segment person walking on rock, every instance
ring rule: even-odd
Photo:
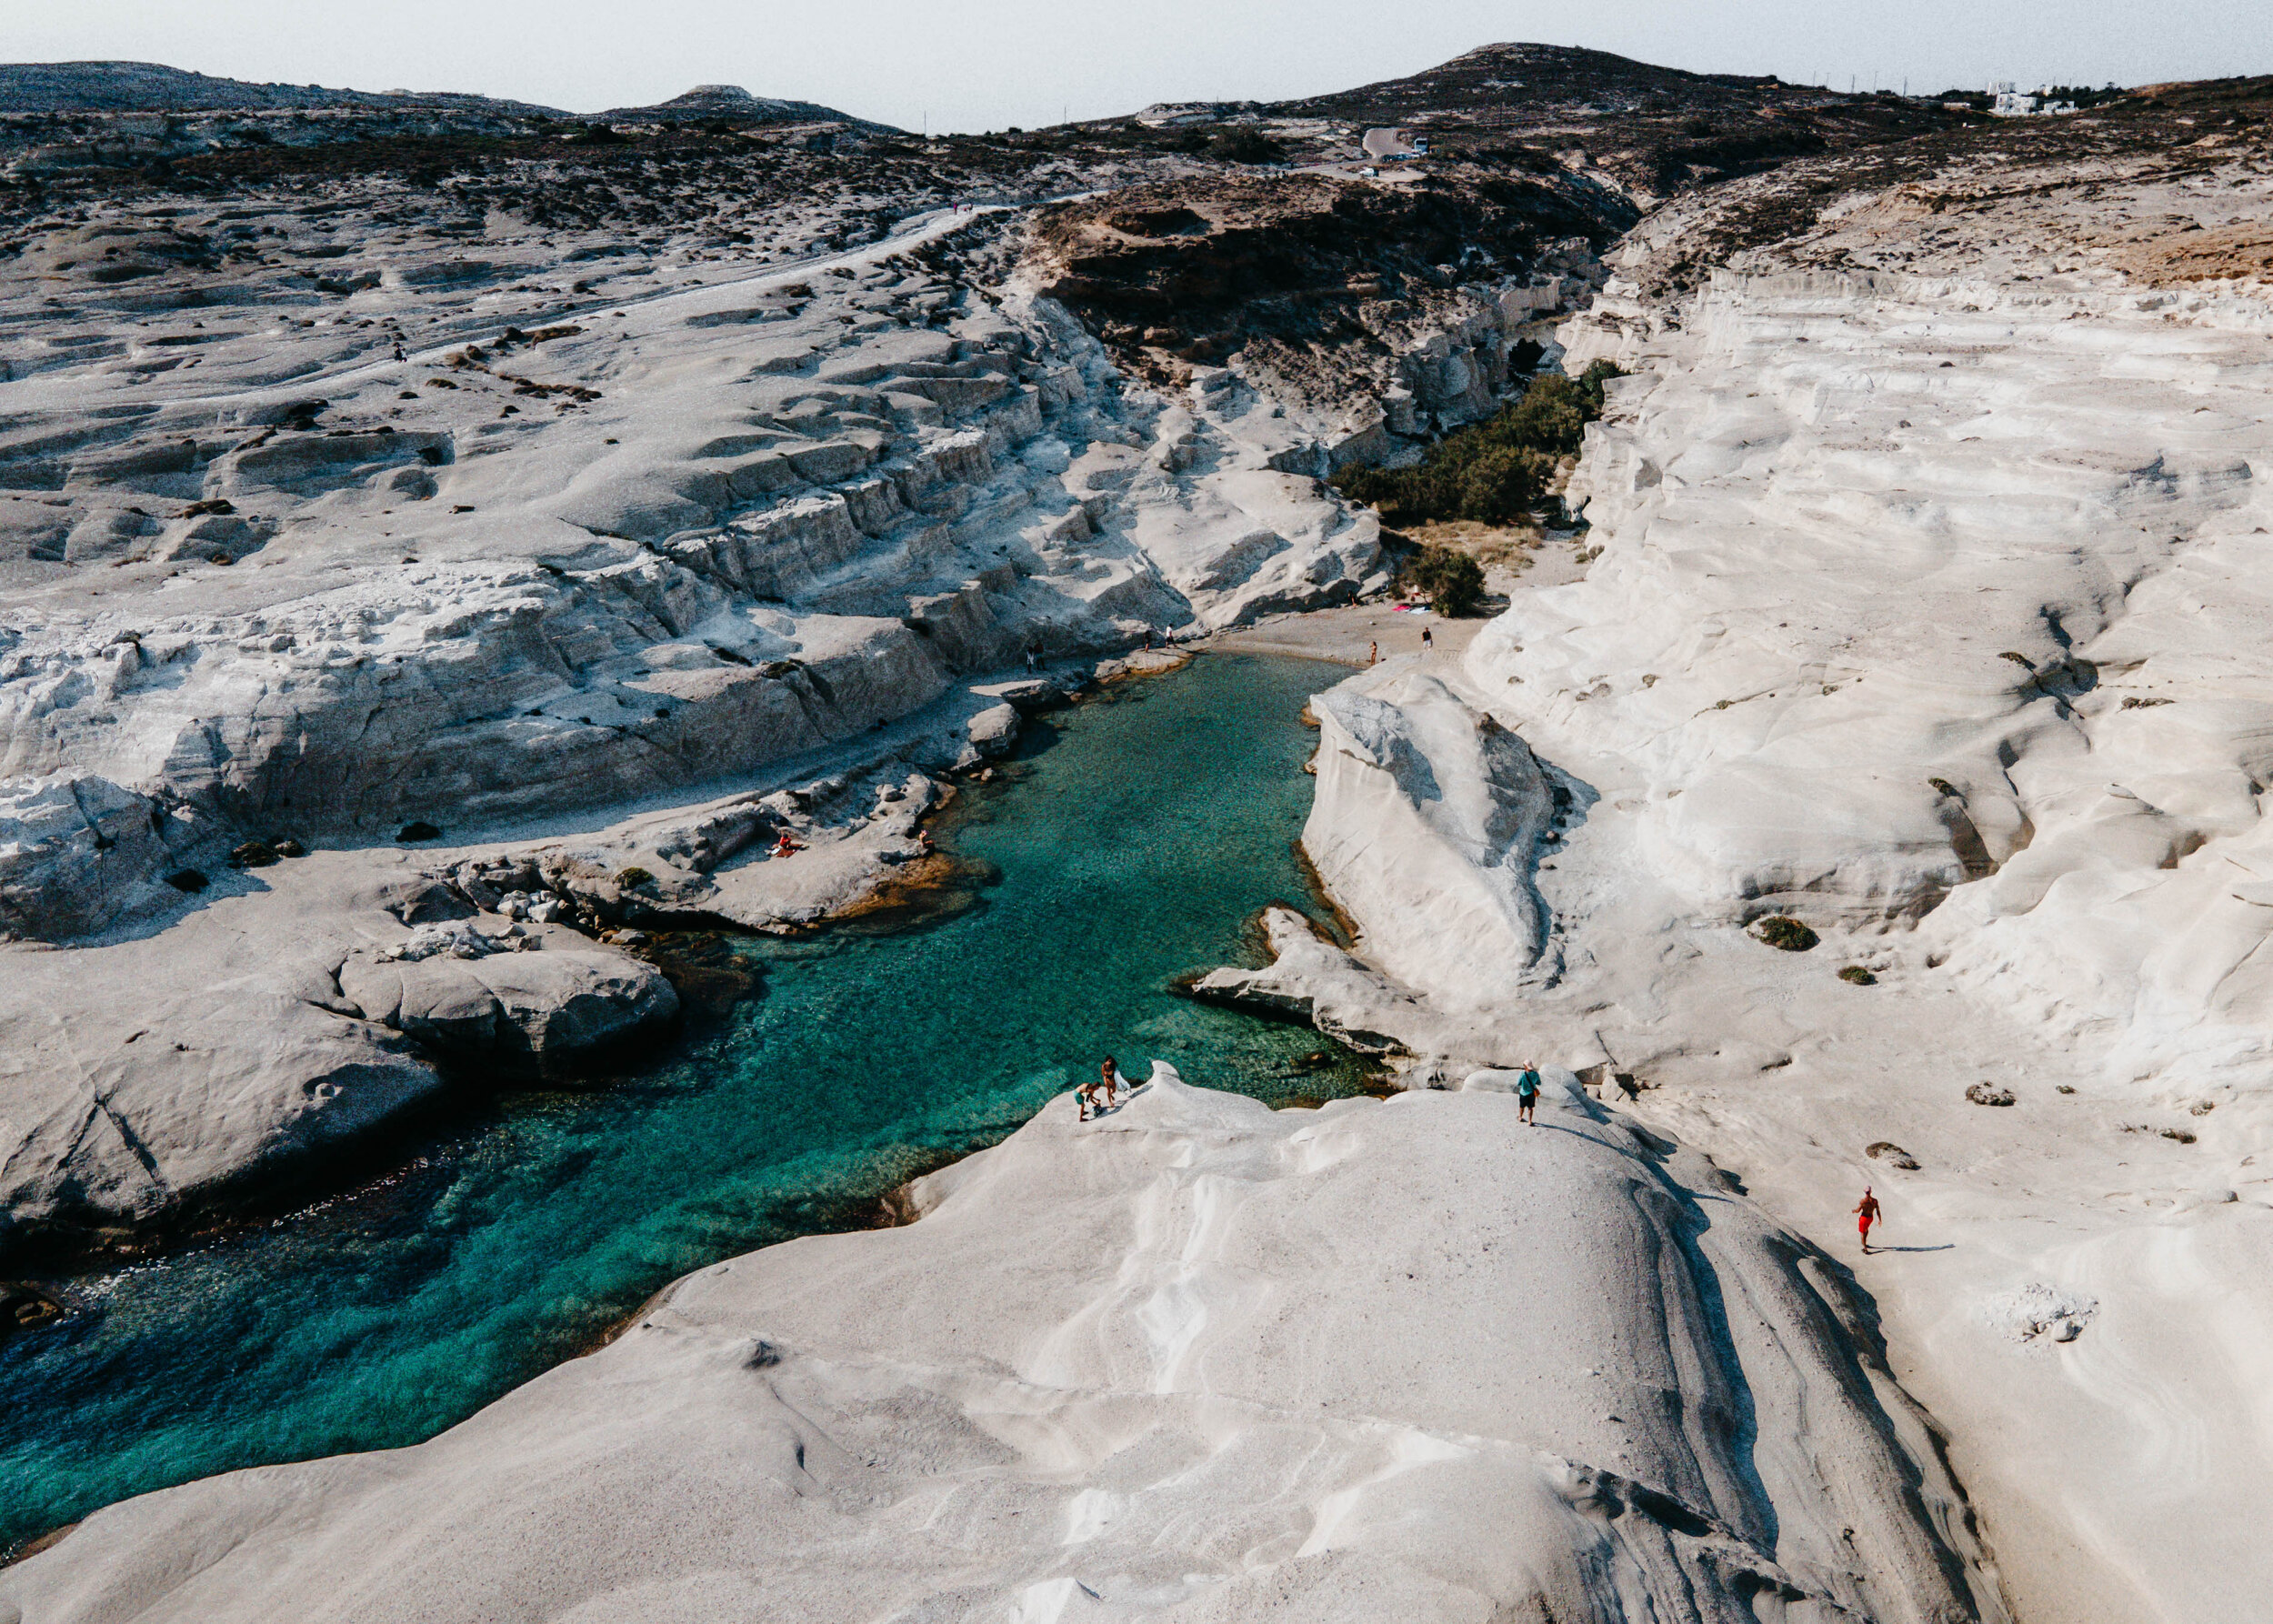
[[[1116,1097],[1122,1080],[1116,1061],[1110,1055],[1102,1061],[1100,1085],[1103,1090],[1106,1108],[1109,1109],[1114,1108],[1116,1102]]]
[[[1862,1251],[1867,1256],[1872,1250],[1869,1237],[1871,1228],[1880,1218],[1880,1206],[1867,1185],[1862,1198],[1854,1211],[1857,1216]]]
[[[1541,1085],[1540,1075],[1535,1067],[1527,1064],[1521,1069],[1515,1086],[1519,1108],[1519,1120],[1526,1125],[1533,1125],[1535,1121],[1534,1114]]]
[[[1371,641],[1368,646],[1368,657],[1367,662],[1368,667],[1378,663],[1378,653],[1377,641]]]
[[[1433,649],[1433,635],[1432,628],[1425,623],[1422,629],[1422,643],[1425,649]]]

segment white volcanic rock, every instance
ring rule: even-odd
[[[1600,552],[1585,582],[1523,598],[1471,647],[1467,671],[1553,759],[1620,797],[1637,856],[1700,917],[1736,920],[1786,907],[1823,924],[1932,917],[1925,933],[1993,997],[2038,1000],[2057,1032],[2125,1031],[2101,1056],[2112,1074],[2166,1069],[2176,1083],[2264,1075],[2273,979],[2250,958],[2273,917],[2246,893],[2266,864],[2258,800],[2273,677],[2260,657],[2268,588],[2252,564],[2273,512],[2258,467],[2272,420],[2248,378],[2273,355],[2273,310],[2254,296],[2198,295],[2174,321],[2168,295],[2070,279],[2042,283],[1813,272],[1717,276],[1670,331],[1631,354],[1648,376],[1611,386],[1617,406],[1591,436],[1578,482]]]
[[[313,1161],[446,1087],[446,1072],[467,1088],[571,1072],[670,1021],[676,997],[658,970],[565,929],[468,918],[473,910],[396,851],[318,852],[241,876],[216,867],[210,889],[142,927],[70,950],[0,945],[0,1246],[38,1230],[84,1235],[174,1220],[260,1181],[303,1177]],[[477,933],[483,947],[428,954],[439,932]]]
[[[283,1178],[307,1158],[365,1132],[443,1086],[434,1061],[405,1038],[359,1017],[316,965],[295,957],[265,960],[243,950],[221,966],[165,952],[133,955],[128,971],[110,957],[7,952],[0,1038],[6,1045],[5,1108],[0,1111],[0,1241],[34,1230],[121,1231],[169,1218],[257,1178]]]
[[[913,1227],[796,1240],[685,1278],[605,1350],[559,1368],[426,1445],[237,1473],[113,1506],[0,1578],[0,1609],[28,1620],[506,1618],[1385,1619],[1683,1618],[1749,1624],[1765,1595],[1781,1617],[1928,1621],[2004,1616],[1926,1427],[1894,1386],[1840,1286],[1711,1178],[1711,1168],[1567,1094],[1551,1095],[1531,1129],[1499,1094],[1418,1094],[1274,1114],[1255,1101],[1187,1087],[1164,1065],[1127,1106],[1087,1125],[1062,1098],[1006,1143],[916,1184]]]
[[[1651,268],[1707,255],[1726,190],[1644,225],[1597,312],[1565,327],[1572,369],[1602,354],[1627,364],[1571,487],[1593,525],[1584,579],[1526,592],[1468,647],[1457,689],[1524,738],[1569,792],[1567,837],[1534,867],[1554,974],[1471,1021],[1537,1057],[1638,1074],[1637,1115],[1709,1153],[1778,1218],[1851,1261],[1884,1314],[1907,1383],[1943,1424],[2020,1614],[2096,1624],[2248,1616],[2273,1575],[2253,1539],[2273,1452],[2255,1421],[2273,1335],[2267,942],[2273,922],[2262,801],[2273,678],[2266,656],[2268,407],[2256,382],[2273,367],[2273,314],[2261,282],[2170,282],[2184,244],[2239,241],[2271,203],[2262,163],[2198,155],[2183,175],[2126,161],[2021,173],[1999,166],[1840,202],[1807,237],[1747,254],[1690,295],[1650,302]],[[1433,968],[1427,904],[1353,866],[1328,882],[1382,965],[1434,1012],[1459,1011],[1507,955]],[[1311,849],[1367,849],[1395,801],[1332,794],[1324,760]],[[1787,911],[1822,934],[1812,952],[1776,952],[1741,927]],[[1886,1248],[1857,1261],[1851,1207],[1868,1183],[1887,1205]],[[2091,1314],[2054,1317],[2065,1341],[2015,1337],[2015,1305],[2088,1303]],[[1416,1059],[1469,1051],[1416,1026]]]
[[[654,796],[763,766],[922,709],[960,677],[1011,667],[1029,648],[1054,657],[1125,646],[1151,630],[1347,597],[1375,566],[1377,527],[1242,440],[1237,424],[1184,420],[1201,469],[1100,487],[1071,446],[1116,452],[1147,431],[1160,404],[1119,386],[1097,346],[1062,314],[1019,296],[997,312],[894,256],[957,223],[945,216],[842,263],[657,296],[602,316],[487,334],[486,343],[375,359],[333,336],[225,327],[181,333],[201,366],[194,375],[52,369],[0,386],[17,426],[0,449],[0,488],[61,489],[70,528],[60,568],[15,586],[0,651],[0,771],[30,777],[76,768],[258,826],[283,819],[304,832],[385,829],[414,818],[465,826]],[[305,354],[289,393],[269,386],[297,339]],[[164,526],[149,515],[185,505],[223,509]],[[739,324],[754,299],[773,320]]]
[[[336,971],[342,996],[366,1018],[404,1033],[452,1061],[508,1078],[556,1077],[677,1013],[676,995],[660,974],[643,963],[606,952],[469,953],[462,949],[416,958],[352,956]]]
[[[0,522],[0,934],[69,945],[143,929],[76,973],[0,991],[0,1023],[108,1021],[127,964],[196,957],[219,1025],[264,1026],[291,988],[338,974],[370,926],[332,917],[346,902],[310,897],[324,921],[210,936],[164,878],[250,837],[348,847],[423,822],[453,842],[452,863],[537,864],[516,913],[597,926],[678,912],[776,928],[838,911],[925,849],[916,829],[938,775],[1011,747],[1018,713],[967,690],[1034,657],[1085,661],[1174,629],[1351,596],[1377,566],[1378,528],[1310,479],[1274,469],[1277,438],[1123,386],[1098,345],[1047,301],[983,292],[908,258],[977,219],[942,209],[861,250],[703,283],[617,266],[604,303],[545,278],[615,248],[505,227],[479,246],[388,229],[305,251],[373,265],[315,297],[348,303],[311,316],[283,315],[260,271],[236,288],[217,255],[242,212],[151,227],[123,216],[40,240],[1,277]],[[507,1075],[545,1073],[669,1017],[668,987],[619,955],[361,967],[357,991],[436,1054]],[[224,1107],[211,1084],[184,1085],[141,1116],[155,1163],[227,1141],[165,1189],[185,1197],[322,1138],[291,1127],[341,1065],[334,1048],[384,1049],[358,1128],[431,1086],[388,1028],[332,1028],[363,1008],[334,989],[322,1038],[245,1061],[277,1083]],[[23,1048],[0,1108],[33,1168],[0,1191],[64,1189],[91,1140],[50,1141],[83,1087],[68,1042]],[[151,265],[126,283],[103,280],[112,253]],[[26,1193],[28,1220],[57,1217],[71,1200]],[[1155,441],[1180,453],[1175,469],[1140,460]],[[285,238],[307,223],[279,204]],[[806,849],[772,857],[783,830]]]
[[[1359,951],[1400,980],[1428,988],[1451,1008],[1490,1008],[1539,979],[1547,931],[1529,873],[1536,846],[1553,813],[1552,789],[1523,740],[1408,661],[1392,661],[1313,698],[1322,734],[1316,760],[1317,795],[1302,846],[1328,890],[1360,924]]]
[[[208,833],[195,818],[172,817],[155,801],[85,771],[63,771],[0,784],[0,931],[9,935],[81,935],[149,914],[179,899],[179,893],[161,882]]]
[[[1320,1031],[1361,1052],[1383,1054],[1403,1051],[1442,1058],[1468,1050],[1479,1037],[1472,1023],[1445,1016],[1409,988],[1401,987],[1320,935],[1310,920],[1288,908],[1275,906],[1263,911],[1261,923],[1273,962],[1260,969],[1222,967],[1195,980],[1188,988],[1194,997],[1277,1016],[1290,1016],[1311,1021]]]

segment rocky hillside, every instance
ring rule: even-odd
[[[1227,365],[1312,420],[1336,461],[1394,455],[1399,446],[1487,413],[1510,378],[1510,334],[1593,287],[1596,255],[1661,200],[1831,152],[1868,151],[1947,131],[1971,118],[1898,98],[1843,96],[1767,79],[1685,74],[1592,51],[1532,45],[1487,46],[1421,75],[1303,101],[1151,109],[1139,121],[1150,139],[1192,155],[1186,171],[1138,189],[1064,205],[1042,216],[1035,233],[1032,275],[1078,314],[1123,364],[1148,377],[1181,382],[1194,367]],[[1366,130],[1384,125],[1428,140],[1428,156],[1378,170],[1360,147]],[[1112,126],[1083,125],[1082,139],[1111,139]]]
[[[1518,164],[1545,158],[1600,170],[1637,200],[1650,203],[1683,190],[1775,166],[1794,157],[1903,140],[1956,122],[1941,106],[1886,95],[1847,95],[1767,77],[1692,74],[1587,49],[1529,44],[1487,45],[1417,75],[1270,106],[1267,115],[1278,120],[1324,120],[1347,126],[1396,125],[1428,137],[1432,156]]]
[[[859,119],[837,110],[809,102],[756,96],[743,87],[728,85],[704,85],[659,104],[613,109],[595,115],[601,123],[646,125],[674,122],[725,122],[738,127],[761,127],[788,125],[835,125],[852,129],[897,134],[894,127]]]
[[[436,106],[506,115],[557,114],[557,110],[525,103],[458,93],[397,91],[382,93],[216,77],[152,63],[125,61],[0,64],[0,114],[234,112]]]
[[[1044,292],[1066,304],[1142,375],[1171,381],[1238,354],[1242,370],[1287,403],[1330,413],[1353,399],[1398,386],[1397,357],[1447,328],[1459,330],[1478,312],[1474,288],[1581,267],[1635,216],[1622,197],[1570,173],[1457,172],[1387,186],[1340,172],[1211,174],[1138,186],[1044,211],[1035,226],[1035,268]],[[1507,376],[1504,363],[1488,362],[1448,388],[1432,389],[1425,409],[1441,413],[1485,411]],[[1488,299],[1480,307],[1488,326],[1500,326],[1499,312]]]

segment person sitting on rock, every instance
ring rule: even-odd
[[[803,843],[797,839],[790,830],[786,827],[780,830],[771,855],[776,857],[785,857],[805,848]]]

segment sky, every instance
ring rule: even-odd
[[[758,95],[808,100],[913,130],[976,131],[1126,114],[1160,100],[1287,99],[1417,72],[1483,44],[1514,39],[1582,45],[1694,71],[1775,74],[1793,82],[1927,91],[1982,85],[1992,78],[2092,85],[2273,73],[2273,0],[0,0],[0,61],[135,58],[235,78],[359,88],[472,91],[583,112],[656,103],[700,83],[737,84]]]

